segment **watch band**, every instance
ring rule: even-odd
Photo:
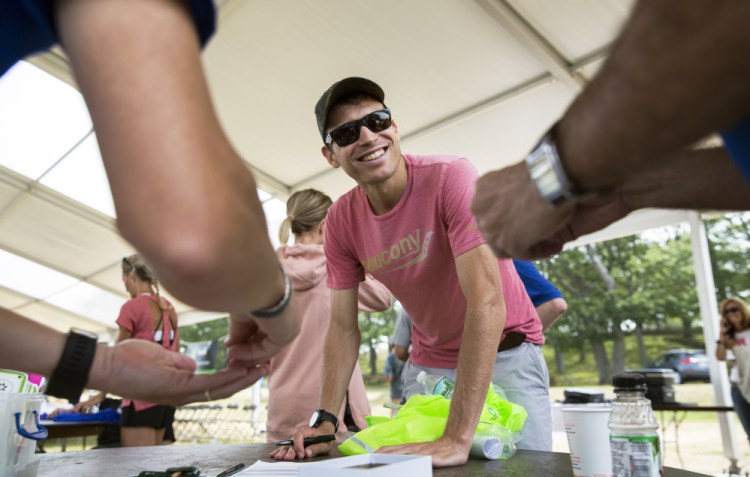
[[[255,317],[262,318],[271,318],[281,314],[290,302],[292,293],[292,287],[290,279],[285,269],[281,267],[284,280],[284,294],[279,302],[275,305],[269,308],[251,311],[250,313]]]
[[[66,399],[71,403],[77,403],[86,384],[96,351],[97,345],[97,336],[89,332],[73,328],[69,332],[62,355],[48,383],[45,394]]]
[[[538,143],[526,157],[526,165],[532,180],[543,198],[553,206],[560,206],[581,196],[567,176],[563,167],[556,144],[555,135],[557,123],[542,136]]]
[[[325,421],[332,423],[335,427],[335,431],[338,431],[338,418],[333,414],[323,409],[317,409],[313,414],[311,420],[310,427],[316,428]]]

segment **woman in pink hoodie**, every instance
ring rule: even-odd
[[[296,339],[271,360],[271,369],[268,379],[269,398],[267,428],[267,442],[273,442],[290,438],[299,427],[308,423],[319,402],[321,387],[322,358],[324,341],[330,318],[330,293],[326,283],[326,259],[323,247],[323,240],[326,214],[332,202],[328,196],[314,189],[306,189],[294,193],[287,202],[287,217],[281,225],[279,235],[281,244],[287,244],[290,232],[294,235],[294,244],[290,246],[283,245],[276,251],[292,282],[293,295],[302,323],[300,332]],[[339,424],[338,437],[343,438],[347,431],[347,425],[354,425],[360,429],[366,427],[365,416],[371,413],[360,369],[356,364],[348,389],[347,398],[338,413]],[[382,311],[391,306],[391,293],[379,282],[369,277],[359,287],[359,308],[366,311]],[[347,405],[349,409],[350,419],[344,419]]]

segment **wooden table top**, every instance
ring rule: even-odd
[[[195,465],[206,477],[213,477],[220,472],[240,462],[251,465],[259,459],[271,461],[267,456],[274,447],[270,444],[214,444],[210,445],[176,445],[149,447],[102,449],[42,455],[37,477],[57,477],[63,475],[82,477],[99,477],[104,475],[114,477],[127,477],[136,475],[143,470],[164,470],[169,467]],[[479,477],[490,476],[519,477],[523,476],[574,477],[569,454],[562,453],[520,450],[511,459],[495,461],[473,460],[462,466],[438,469],[434,469],[433,474],[440,477]],[[697,477],[704,475],[677,469],[666,468],[666,477]]]

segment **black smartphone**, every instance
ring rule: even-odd
[[[727,330],[725,334],[730,338],[734,338],[736,331],[736,330],[733,324],[728,319],[724,318],[722,318],[722,320],[725,324]]]
[[[335,440],[335,435],[331,434],[326,435],[322,435],[305,438],[303,444],[306,447],[313,444],[326,442],[330,442]],[[279,446],[292,445],[295,443],[290,439],[276,442],[275,445]]]

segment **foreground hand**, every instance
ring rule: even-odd
[[[270,457],[279,460],[283,460],[292,461],[298,459],[310,458],[320,454],[327,454],[332,450],[334,442],[327,442],[314,444],[304,448],[303,442],[304,438],[314,436],[334,433],[332,425],[323,424],[318,428],[312,428],[305,426],[298,429],[292,438],[294,441],[294,446],[281,446],[270,453]]]
[[[299,330],[299,317],[292,301],[280,316],[271,318],[255,318],[249,314],[242,316],[232,314],[230,319],[229,336],[225,343],[227,347],[227,355],[231,363],[251,367],[266,363],[296,337]]]
[[[243,389],[247,388],[267,373],[267,367],[230,367],[213,374],[194,374],[196,364],[192,359],[179,353],[170,351],[155,343],[138,339],[131,339],[120,342],[114,347],[98,346],[87,387],[114,393],[129,399],[137,399],[160,404],[179,405],[195,402],[226,398]]]
[[[435,441],[429,442],[404,444],[397,446],[390,446],[382,447],[377,450],[378,453],[393,454],[411,454],[428,455],[432,457],[432,467],[445,467],[462,465],[467,462],[470,449],[470,442],[468,447],[464,444],[443,437]]]
[[[563,207],[553,207],[542,199],[523,162],[504,169],[488,173],[477,181],[476,192],[471,208],[477,218],[478,226],[490,246],[498,257],[533,259],[546,257],[560,252],[565,244],[582,236],[599,230],[628,215],[634,209],[628,203],[627,198],[638,192],[631,187],[621,186],[609,192],[590,193]]]
[[[501,258],[515,258],[532,259],[545,257],[560,252],[564,244],[553,238],[567,225],[573,213],[573,207],[553,207],[543,199],[529,175],[525,162],[521,162],[512,166],[486,174],[477,181],[475,196],[470,207],[477,218],[478,227],[496,255]]]

